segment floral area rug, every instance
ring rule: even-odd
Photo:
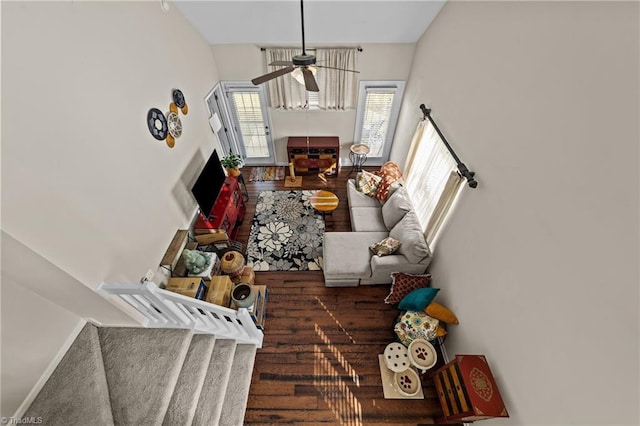
[[[255,212],[249,237],[247,251],[247,265],[253,267],[255,271],[266,271],[321,270],[323,237],[325,226],[324,220],[321,214],[315,212],[309,201],[316,191],[292,191],[263,191],[259,193]]]
[[[285,166],[259,166],[252,168],[249,180],[250,182],[261,181],[272,181],[283,180],[285,176]]]

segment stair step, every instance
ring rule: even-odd
[[[203,334],[193,335],[193,337],[183,365],[166,413],[163,424],[166,426],[187,425],[191,424],[196,411],[198,401],[201,393],[207,370],[209,366],[215,343],[215,336]]]
[[[164,418],[188,350],[192,335],[189,330],[169,329],[119,328],[102,328],[98,331],[104,364],[104,369],[108,386],[114,423],[118,425],[126,425],[161,424]]]
[[[235,340],[223,339],[218,339],[216,341],[198,403],[196,412],[192,424],[206,426],[222,424],[219,423],[225,397],[225,393],[234,361],[234,357],[237,345]]]
[[[94,325],[87,323],[79,334],[23,417],[41,417],[49,424],[56,424],[77,425],[90,423],[96,425],[113,425],[114,421],[112,416],[107,383],[99,341],[98,330]]]
[[[252,344],[238,344],[236,348],[234,360],[231,369],[231,374],[225,394],[219,425],[222,426],[242,426],[244,421],[245,414],[257,348]]]

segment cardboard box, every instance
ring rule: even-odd
[[[253,267],[245,266],[241,275],[240,276],[232,277],[232,281],[234,284],[245,283],[250,285],[254,285],[255,281],[255,273]]]
[[[259,329],[264,330],[264,325],[266,318],[266,310],[268,294],[268,289],[266,285],[256,285],[252,286],[257,293],[256,298],[254,302],[251,306],[247,308],[248,312],[256,325]],[[231,304],[233,309],[238,309],[233,302]]]
[[[225,307],[229,307],[233,285],[228,275],[212,276],[211,279],[208,292],[206,299],[207,302]]]
[[[170,278],[165,289],[170,291],[201,300],[204,300],[207,292],[207,286],[204,280],[198,277],[188,277],[184,278]]]

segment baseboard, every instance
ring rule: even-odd
[[[84,327],[87,321],[82,318],[65,341],[50,363],[45,370],[42,375],[32,388],[22,403],[14,414],[12,418],[21,419],[51,376],[62,359],[76,339]]]

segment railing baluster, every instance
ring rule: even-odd
[[[258,348],[262,347],[263,335],[262,331],[257,328],[246,309],[235,310],[212,304],[158,288],[154,283],[149,282],[142,285],[134,284],[101,284],[97,292],[107,298],[113,296],[117,297],[142,314],[150,323],[152,327],[179,328],[188,328],[192,330],[216,335],[217,337],[234,339],[241,342],[255,344]]]

